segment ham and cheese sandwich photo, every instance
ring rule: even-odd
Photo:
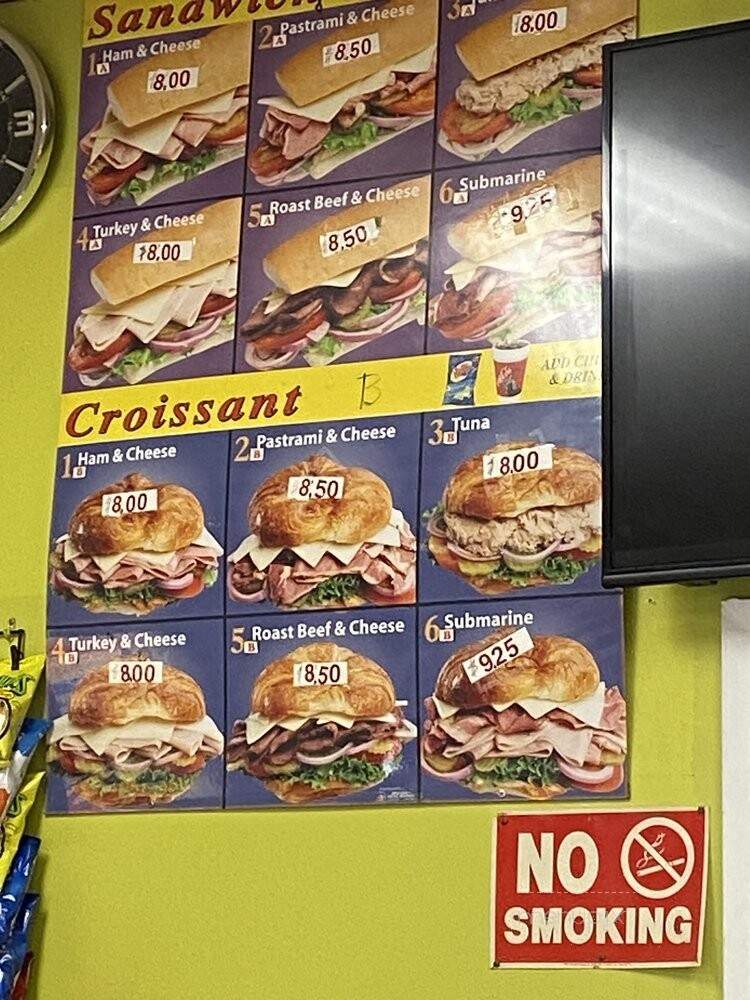
[[[266,664],[251,685],[247,714],[234,720],[227,740],[228,804],[251,804],[230,777],[236,771],[254,779],[278,800],[291,805],[319,803],[367,792],[386,781],[402,801],[416,796],[416,781],[399,776],[406,747],[418,734],[416,726],[406,716],[407,702],[397,700],[397,690],[388,669],[362,652],[331,641],[318,641],[292,648]],[[411,794],[403,785],[405,780],[412,788]]]
[[[599,336],[601,325],[601,156],[590,155],[568,160],[551,170],[549,160],[528,161],[533,180],[506,188],[498,197],[489,183],[490,193],[471,194],[471,202],[479,204],[469,212],[451,205],[439,205],[433,237],[429,351],[443,351],[455,340],[468,345],[505,346],[524,341],[572,340]],[[493,179],[492,167],[476,173],[476,180]]]
[[[442,39],[447,58],[441,63],[441,87],[437,144],[450,155],[446,159],[476,161],[526,153],[542,153],[593,147],[599,144],[599,121],[583,122],[568,129],[566,125],[602,105],[602,46],[635,37],[637,0],[569,0],[565,6],[554,7],[545,0],[527,0],[477,7],[473,26],[452,14],[454,8],[447,6]]]
[[[224,747],[224,735],[208,712],[204,691],[195,678],[177,666],[130,653],[88,669],[70,690],[69,670],[53,667],[50,672],[51,700],[68,710],[54,719],[49,737],[48,760],[51,766],[50,801],[66,811],[99,811],[164,807],[184,797],[190,807],[221,806],[221,784],[215,773],[210,781],[203,778],[205,770],[214,760],[219,767]],[[82,637],[58,636],[55,641],[66,645],[83,642]]]
[[[239,328],[237,369],[244,365],[257,370],[303,365],[322,366],[355,354],[357,359],[402,356],[423,353],[427,294],[428,237],[430,214],[430,177],[424,176],[405,180],[383,188],[367,185],[320,189],[323,194],[349,205],[310,224],[310,212],[306,213],[288,237],[271,245],[262,258],[262,272],[258,262],[259,247],[267,247],[274,231],[268,226],[245,238],[243,250],[243,281],[253,290],[246,317]],[[259,300],[257,290],[260,281],[271,285]],[[288,222],[282,231],[289,232]]]
[[[620,620],[620,595],[491,605],[496,614],[472,617],[455,606],[449,613],[437,608],[437,621],[450,620],[458,633],[446,657],[444,644],[422,657],[438,659],[434,666],[420,663],[423,702],[420,748],[424,798],[469,798],[474,795],[544,800],[560,797],[618,797],[626,794],[625,764],[627,753],[626,703],[621,690],[622,664],[621,640],[613,628]],[[566,619],[573,634],[544,634],[539,624],[519,626],[518,621]],[[484,618],[516,622],[488,631],[470,627],[468,643],[462,627]],[[594,652],[573,635],[589,633],[599,648],[611,680],[605,680]],[[587,621],[585,615],[599,615],[599,620]]]
[[[115,217],[110,226],[119,231],[146,233],[133,242],[122,242],[114,252],[101,253],[90,268],[91,249],[74,250],[74,272],[71,287],[70,328],[64,388],[68,389],[120,383],[135,384],[148,379],[231,372],[235,326],[241,215],[241,198],[218,201],[203,208],[190,207],[190,213],[172,210],[175,215],[150,213]],[[80,280],[85,269],[90,286],[82,287]],[[99,226],[104,231],[109,224],[103,219]],[[228,344],[223,352],[216,349]]]
[[[247,607],[269,601],[283,611],[320,608],[357,607],[365,604],[388,605],[413,604],[416,599],[417,541],[406,518],[394,505],[391,489],[381,476],[367,468],[346,465],[325,454],[314,453],[269,475],[248,498],[246,516],[249,533],[228,557],[227,584],[230,599]]]
[[[360,16],[364,8],[352,7],[326,13],[325,19],[317,12],[297,17],[294,31],[279,29],[277,19],[256,23],[251,124],[248,165],[256,188],[283,186],[322,179],[350,164],[349,177],[374,176],[403,171],[404,165],[423,170],[431,165],[436,86],[437,0],[413,0],[409,5],[390,0],[368,8],[369,17]],[[383,156],[375,156],[382,146],[398,139]],[[325,29],[330,22],[336,25],[333,31]],[[354,164],[361,155],[367,158]]]
[[[94,491],[78,502],[70,515],[66,532],[55,538],[50,559],[50,584],[52,593],[88,612],[105,616],[135,615],[142,616],[197,598],[217,581],[223,548],[207,527],[203,507],[197,496],[189,488],[174,482],[157,482],[141,472],[128,472],[119,480]],[[69,617],[64,607],[56,609],[57,624],[66,624]],[[173,606],[169,613],[180,615]]]
[[[190,182],[190,198],[211,193],[194,180],[236,161],[238,168],[229,185],[223,175],[213,181],[214,191],[241,194],[242,160],[245,152],[249,98],[251,25],[247,24],[225,25],[203,34],[184,33],[170,37],[168,47],[158,40],[150,44],[151,56],[133,62],[118,73],[118,66],[103,60],[104,71],[82,76],[82,122],[91,122],[91,114],[96,116],[79,143],[83,194],[78,210],[101,211],[103,206],[132,207],[162,196],[174,186]],[[106,81],[104,94],[101,81]]]

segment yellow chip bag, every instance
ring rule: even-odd
[[[44,776],[44,772],[38,772],[31,776],[25,783],[10,804],[5,820],[0,827],[0,884],[4,883],[23,834],[28,815],[34,803],[37,792]]]
[[[25,658],[20,663],[18,669],[12,669],[11,663],[7,661],[0,662],[0,768],[8,767],[13,755],[13,748],[20,729],[28,710],[45,664],[44,654]]]

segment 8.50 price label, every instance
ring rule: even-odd
[[[128,660],[109,661],[108,667],[109,683],[114,684],[139,683],[162,683],[163,677],[163,661]]]
[[[103,494],[101,508],[102,517],[121,517],[125,515],[154,511],[158,510],[158,488],[150,488],[144,490],[115,492]]]
[[[181,241],[163,241],[141,242],[133,244],[132,262],[142,264],[173,263],[192,260],[194,244],[194,240],[185,240]]]
[[[527,628],[523,627],[492,644],[470,658],[463,661],[462,665],[467,676],[471,683],[475,683],[484,677],[533,649],[534,643]]]
[[[380,229],[379,219],[371,218],[359,223],[339,230],[334,230],[320,235],[319,240],[322,257],[329,257],[339,253],[378,240]]]
[[[303,501],[328,499],[339,500],[344,496],[344,477],[338,476],[291,476],[288,481],[287,492],[287,497],[294,500]]]
[[[308,662],[294,662],[293,667],[293,687],[336,685],[348,685],[348,662],[344,661]]]
[[[324,46],[322,50],[322,61],[324,67],[334,66],[372,55],[380,53],[379,33],[375,33],[353,38]]]

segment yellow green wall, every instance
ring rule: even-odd
[[[48,1000],[216,1000],[261,997],[265,1000],[380,1000],[384,997],[471,1000],[518,995],[527,1000],[590,1000],[718,1000],[721,996],[719,603],[726,595],[750,596],[750,581],[703,588],[651,588],[627,595],[627,637],[634,805],[708,803],[713,810],[707,937],[702,969],[673,972],[491,972],[487,967],[491,805],[321,811],[109,816],[45,819],[42,824],[44,921],[35,995]],[[15,614],[28,630],[31,650],[42,649],[45,596],[45,563],[65,314],[77,95],[79,13],[77,0],[21,0],[0,8],[0,23],[36,46],[58,89],[59,121],[56,155],[46,187],[20,223],[0,239],[1,368],[0,373],[0,615]],[[750,16],[750,0],[641,0],[642,35]]]

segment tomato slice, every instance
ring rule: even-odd
[[[450,318],[450,296],[458,295],[462,293],[448,292],[444,293],[443,309],[438,308],[438,313],[435,325],[446,338],[453,339],[465,339],[471,337],[494,321],[498,321],[502,318],[513,298],[513,290],[508,287],[494,290],[480,303],[476,306],[469,316],[465,316],[454,319]],[[442,318],[440,312],[449,312],[448,317]]]
[[[223,296],[215,294],[210,294],[205,301],[199,313],[200,316],[206,315],[214,311],[228,306],[233,300]]]
[[[75,341],[68,354],[68,363],[73,370],[79,373],[86,373],[102,368],[105,362],[121,353],[126,352],[134,346],[136,339],[132,333],[126,331],[111,344],[100,351],[95,350],[86,338],[82,336]]]
[[[364,597],[372,604],[385,607],[395,605],[412,604],[416,602],[416,589],[414,587],[397,596],[387,596],[377,593],[374,588],[371,588],[365,585],[362,591]]]
[[[581,86],[603,87],[603,68],[602,64],[595,64],[588,67],[578,70],[571,75],[575,83]]]
[[[614,774],[606,780],[595,784],[572,782],[576,787],[586,791],[600,793],[607,793],[617,790],[622,784],[624,780],[624,769],[622,765],[617,765],[614,769]]]
[[[255,347],[262,351],[271,352],[290,345],[299,341],[309,332],[313,330],[323,322],[326,318],[325,310],[322,306],[309,316],[302,319],[290,329],[282,332],[270,332],[252,340]]]
[[[433,79],[418,90],[401,98],[391,101],[387,99],[383,102],[379,102],[378,106],[395,115],[425,115],[434,110],[436,90],[435,80]]]
[[[198,595],[204,590],[204,584],[201,577],[194,577],[192,582],[185,587],[178,590],[170,590],[164,592],[171,598],[190,598]]]
[[[572,559],[582,561],[589,561],[597,557],[598,552],[594,552],[577,549],[570,550],[566,550],[559,555],[564,555]]]
[[[249,165],[254,175],[261,177],[272,176],[282,172],[290,167],[290,163],[277,148],[263,142],[250,154]]]
[[[392,301],[400,296],[416,289],[422,281],[422,274],[417,268],[413,272],[409,272],[399,283],[372,287],[369,294],[371,301],[376,304],[383,304]]]
[[[145,154],[130,166],[119,170],[108,166],[87,180],[88,186],[96,193],[100,195],[107,195],[134,177],[146,164],[146,158]]]
[[[505,112],[492,112],[486,115],[480,115],[462,108],[454,98],[443,110],[440,120],[440,127],[450,140],[462,144],[482,142],[492,138],[512,127],[514,123],[510,115]]]
[[[214,146],[240,137],[245,134],[247,127],[247,108],[245,107],[238,110],[225,124],[215,124],[207,134],[204,140],[204,144],[208,146]]]

